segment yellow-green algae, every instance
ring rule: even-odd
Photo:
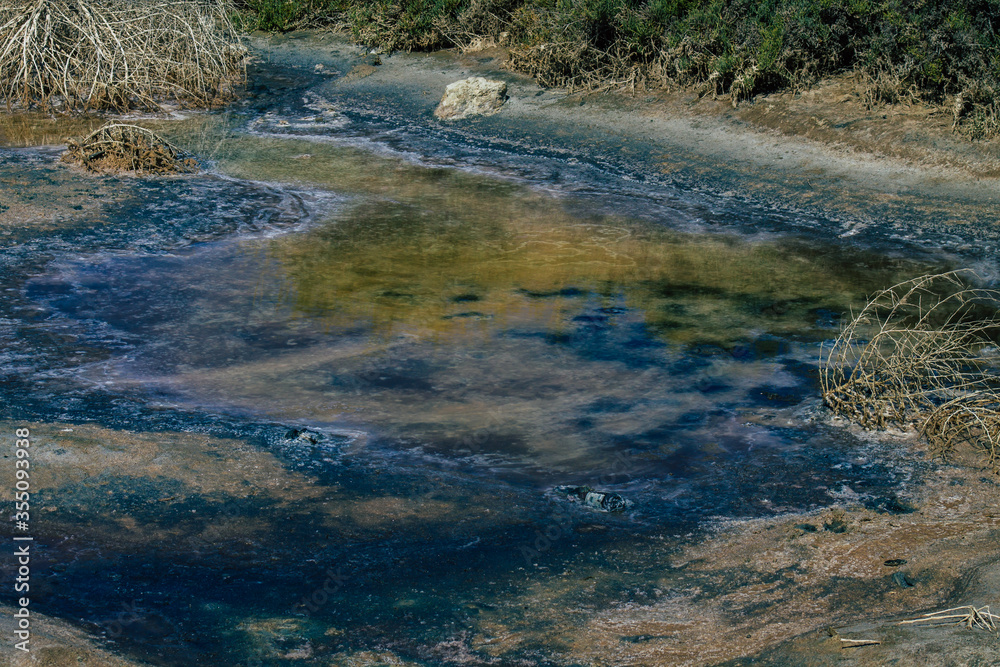
[[[818,307],[846,310],[867,294],[899,277],[923,270],[913,262],[893,261],[766,239],[680,233],[661,224],[612,215],[581,217],[558,198],[510,181],[455,169],[433,168],[336,142],[245,134],[233,116],[212,114],[157,127],[179,145],[213,161],[214,167],[229,176],[305,185],[355,197],[345,209],[319,230],[274,241],[266,252],[284,268],[285,301],[303,315],[323,318],[332,324],[364,323],[387,335],[415,329],[442,334],[468,331],[486,318],[493,319],[492,329],[527,319],[561,332],[580,306],[558,294],[569,287],[641,311],[651,330],[674,342],[731,342],[756,332],[785,333],[801,331],[808,310]],[[555,296],[540,302],[539,295]]]

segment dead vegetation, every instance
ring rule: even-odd
[[[165,174],[196,172],[199,166],[193,158],[184,156],[182,152],[151,131],[139,126],[119,123],[111,123],[105,125],[78,142],[70,141],[61,160],[84,167],[90,172],[111,173]]]
[[[981,450],[994,471],[1000,470],[1000,382],[992,355],[996,348],[994,341],[1000,329],[1000,291],[970,287],[961,279],[972,277],[971,271],[954,271],[942,274],[927,275],[904,282],[876,293],[823,353],[821,380],[824,401],[836,412],[869,429],[883,429],[891,425],[914,424],[937,454],[946,456],[965,443]]]
[[[963,606],[925,614],[918,618],[901,621],[898,625],[945,625],[958,624],[970,629],[977,628],[993,632],[997,631],[996,621],[1000,620],[1000,616],[992,614],[988,605],[978,608],[972,605]]]
[[[247,50],[240,43],[232,21],[229,0],[0,0],[0,93],[9,110],[15,107],[65,112],[98,109],[120,111],[135,109],[159,111],[162,100],[172,100],[185,106],[208,107],[226,101],[245,79]]]

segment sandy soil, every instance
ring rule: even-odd
[[[899,621],[960,605],[995,606],[1000,588],[1000,511],[996,510],[997,479],[971,458],[944,464],[900,505],[905,511],[874,511],[849,503],[814,514],[759,521],[720,523],[714,537],[670,564],[707,575],[699,585],[719,591],[708,600],[699,595],[608,615],[603,626],[618,633],[651,638],[636,646],[636,664],[657,664],[648,658],[656,654],[663,664],[706,665],[731,660],[728,664],[809,665],[938,665],[993,664],[997,645],[996,633],[958,625],[898,625]],[[840,639],[872,639],[880,644],[852,649]],[[911,437],[899,436],[899,446],[920,449]],[[665,617],[685,620],[663,630]]]
[[[28,652],[19,651],[7,645],[0,654],[0,664],[4,667],[77,667],[86,665],[93,667],[139,667],[147,663],[122,658],[99,646],[95,640],[83,631],[57,619],[53,619],[41,614],[33,613],[31,619],[31,637]],[[17,627],[14,615],[16,610],[13,606],[0,605],[0,632],[6,638],[12,638]]]

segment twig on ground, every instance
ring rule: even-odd
[[[851,639],[841,638],[842,648],[854,648],[866,646],[878,645],[882,644],[880,640],[864,639]]]
[[[978,608],[971,605],[963,606],[925,614],[918,618],[901,621],[898,625],[924,624],[929,625],[943,625],[960,624],[970,628],[975,627],[995,632],[997,628],[994,620],[1000,620],[1000,616],[992,614],[988,605]]]

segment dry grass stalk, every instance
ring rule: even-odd
[[[134,125],[111,123],[100,128],[79,142],[71,141],[62,157],[64,161],[82,166],[89,171],[112,173],[131,172],[141,174],[169,174],[197,171],[197,163],[191,157],[184,157],[180,151],[151,131]]]
[[[988,605],[979,608],[969,605],[925,614],[918,618],[901,621],[898,625],[920,624],[935,625],[961,624],[968,628],[974,627],[994,632],[998,631],[994,620],[1000,620],[1000,616],[992,614]]]
[[[0,0],[0,93],[9,110],[14,106],[69,112],[100,108],[121,111],[131,109],[160,110],[159,100],[173,100],[188,106],[211,106],[231,97],[234,86],[244,82],[247,50],[240,44],[232,22],[229,0]]]
[[[1000,378],[982,352],[992,345],[1000,326],[998,319],[999,291],[967,287],[961,277],[973,275],[968,271],[954,271],[942,274],[922,276],[878,292],[848,324],[831,347],[825,348],[821,361],[821,382],[824,400],[836,413],[847,417],[867,428],[882,429],[892,424],[915,424],[939,454],[948,455],[961,442],[981,448],[995,471],[1000,463]]]

